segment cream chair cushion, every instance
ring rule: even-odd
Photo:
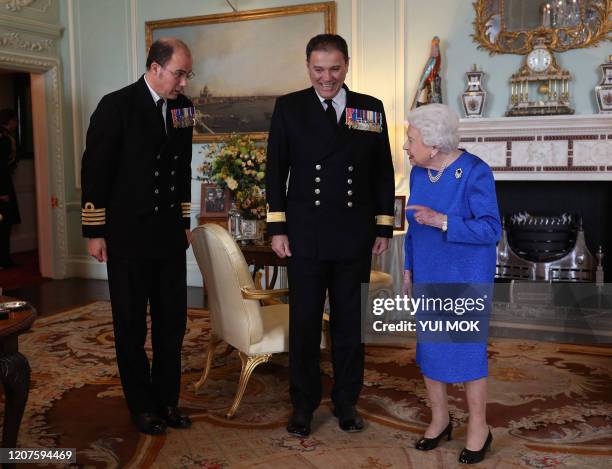
[[[248,352],[250,354],[275,353],[285,352],[289,350],[289,304],[278,304],[274,305],[264,306],[260,308],[264,334],[260,342],[250,345]]]

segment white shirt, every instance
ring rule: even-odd
[[[337,121],[339,121],[346,106],[346,91],[344,87],[342,87],[336,96],[332,100],[332,104],[336,113]],[[317,92],[317,95],[324,109],[327,110],[327,104],[323,103],[326,98],[321,97]]]
[[[149,84],[146,79],[146,76],[144,76],[144,80],[151,94],[153,100],[156,106],[159,99],[163,99],[162,111],[162,115],[164,122],[164,127],[167,128],[166,125],[167,100],[162,98],[155,91]]]

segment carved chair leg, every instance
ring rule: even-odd
[[[223,341],[212,333],[209,341],[207,355],[206,354],[204,369],[200,378],[194,385],[195,390],[196,392],[203,386],[207,379],[211,368],[212,362],[214,355],[215,348]]]
[[[226,415],[228,419],[232,418],[240,404],[244,393],[251,375],[254,370],[258,365],[269,361],[271,354],[266,354],[253,356],[249,356],[242,352],[238,352],[242,363],[242,367],[238,387],[234,401],[230,409]]]

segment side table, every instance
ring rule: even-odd
[[[287,266],[287,259],[278,257],[269,244],[263,245],[255,245],[251,244],[243,245],[238,243],[248,265],[254,265],[254,270],[253,275],[263,268],[269,266],[273,268],[272,277],[265,283],[265,289],[271,289],[275,286],[278,276],[278,268],[282,266]]]
[[[26,403],[28,398],[30,382],[30,368],[27,358],[18,351],[18,336],[29,330],[37,314],[33,307],[29,306],[26,309],[9,313],[9,318],[0,320],[0,379],[3,383],[5,395],[5,410],[2,439],[2,448],[15,448],[17,444],[17,438]],[[12,297],[0,296],[0,302],[16,301]],[[8,468],[13,465],[4,465]]]

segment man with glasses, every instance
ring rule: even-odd
[[[117,362],[124,393],[132,420],[140,432],[155,435],[164,433],[167,427],[186,428],[192,424],[190,418],[178,408],[181,373],[181,350],[186,324],[186,250],[190,243],[191,157],[194,108],[191,101],[182,94],[192,74],[192,58],[188,46],[176,38],[164,38],[154,42],[149,50],[145,73],[137,82],[103,97],[91,117],[82,164],[82,232],[87,241],[89,254],[100,262],[106,262],[111,300]],[[151,367],[144,347],[147,334],[147,305],[150,309],[153,362]]]

